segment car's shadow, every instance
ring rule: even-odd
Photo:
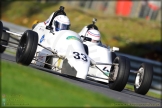
[[[57,75],[67,78],[78,81],[86,83],[93,85],[102,87],[107,88],[109,88],[107,83],[99,82],[89,78],[84,79],[78,78],[74,76],[72,76],[65,74],[57,72],[56,72],[52,70],[41,67],[31,64],[30,66],[39,70],[43,70],[42,71]]]

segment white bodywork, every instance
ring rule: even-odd
[[[76,33],[70,30],[64,30],[56,32],[51,31],[45,28],[45,23],[40,23],[32,30],[37,32],[39,37],[38,43],[53,51],[57,52],[57,55],[64,57],[65,58],[63,59],[58,58],[58,56],[53,56],[53,58],[52,65],[55,67],[51,68],[55,71],[61,72],[61,70],[63,62],[64,59],[67,59],[71,67],[74,67],[77,72],[76,77],[85,79],[87,75],[89,68],[90,63],[90,59],[89,58],[85,52],[82,42],[79,35]],[[38,46],[36,51],[35,56],[37,60],[33,60],[32,63],[44,67],[45,64],[44,63],[46,59],[47,55],[53,55],[53,53],[39,46]]]
[[[112,61],[115,57],[114,51],[119,51],[119,48],[115,47],[111,48],[101,44],[101,42],[96,42],[91,39],[88,39],[85,35],[88,29],[86,25],[79,34],[70,30],[64,30],[57,32],[53,32],[51,28],[46,28],[48,24],[51,19],[51,15],[50,18],[42,23],[33,26],[33,33],[30,29],[22,34],[3,29],[3,33],[4,32],[21,37],[18,47],[8,45],[0,44],[4,47],[13,48],[18,48],[16,56],[16,62],[21,63],[25,65],[29,65],[31,61],[35,64],[39,66],[51,69],[55,71],[63,73],[74,76],[80,78],[85,79],[89,77],[95,80],[104,82],[109,83],[109,81],[116,81],[110,84],[109,88],[114,90],[119,91],[123,90],[127,82],[129,75],[129,67],[130,69],[129,59],[119,56],[118,55],[113,64]],[[152,80],[153,68],[150,64],[142,63],[138,71],[130,70],[130,72],[137,74],[135,82],[135,92],[143,95],[147,93],[151,85]],[[23,59],[30,54],[29,60]],[[0,20],[1,29],[3,25]],[[79,39],[81,35],[84,40]],[[111,66],[115,67],[113,68],[110,73]],[[39,33],[37,38],[37,35],[35,32]],[[35,42],[32,46],[31,42]],[[17,45],[17,43],[11,42],[12,43]],[[4,42],[3,38],[0,39]],[[86,44],[83,47],[83,43]],[[50,58],[50,61],[46,60]],[[73,71],[75,73],[69,73]],[[117,76],[120,72],[119,77]],[[26,39],[28,41],[23,41]],[[38,44],[36,41],[38,39]],[[122,77],[125,75],[127,77]],[[31,48],[31,51],[28,49]],[[143,76],[149,77],[147,78]],[[89,54],[89,56],[86,55]],[[89,27],[92,25],[88,26]]]
[[[95,43],[87,41],[84,41],[82,42],[88,46],[89,53],[89,57],[95,61],[95,62],[104,63],[106,64],[104,65],[98,65],[96,66],[100,69],[95,68],[97,67],[91,66],[90,66],[88,74],[90,78],[95,80],[104,82],[109,83],[108,77],[110,72],[111,66],[112,65],[105,65],[108,64],[112,64],[112,57],[111,52],[117,50],[119,50],[119,48],[115,47],[112,48],[114,49],[110,49],[110,48],[105,46],[105,45],[100,44],[102,43]],[[81,36],[85,36],[88,29],[86,25],[78,34]],[[102,72],[100,71],[101,69],[102,71]]]
[[[97,44],[90,42],[86,41],[88,42],[84,42],[84,45],[85,43],[88,47],[89,51],[89,57],[95,61],[96,62],[103,63],[112,64],[111,53],[110,49],[105,48],[107,47],[102,46],[102,44]],[[98,68],[100,68],[100,70],[95,67],[91,66],[89,69],[88,75],[92,76],[96,76],[94,77],[90,77],[93,79],[104,82],[108,83],[108,78],[110,71],[111,65],[97,65]],[[100,71],[101,69],[104,73],[104,74]],[[95,77],[99,77],[100,78],[95,78]],[[102,78],[104,79],[101,79]]]

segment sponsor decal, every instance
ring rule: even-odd
[[[41,43],[44,41],[45,35],[43,35],[40,40],[40,44]]]
[[[48,19],[44,22],[45,24],[45,25],[49,23],[49,19]]]
[[[103,73],[107,76],[109,76],[110,72],[105,72]]]
[[[69,36],[65,39],[70,40],[76,40],[80,42],[82,41],[78,38],[74,36]]]
[[[44,31],[44,29],[43,28],[39,28],[39,30]]]
[[[108,71],[107,67],[104,67],[103,70],[104,74],[108,76],[109,76],[110,72]]]

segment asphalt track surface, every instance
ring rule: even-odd
[[[162,107],[162,100],[151,97],[145,95],[141,95],[133,92],[134,91],[130,91],[126,89],[120,92],[109,89],[108,85],[99,83],[100,82],[96,82],[89,80],[85,80],[72,77],[55,72],[48,69],[43,68],[33,65],[29,65],[32,67],[41,70],[41,72],[46,72],[54,76],[59,78],[60,79],[68,82],[74,85],[79,86],[88,90],[102,94],[106,96],[126,103],[125,105],[127,104],[136,106],[137,107],[144,107],[146,108],[151,107],[155,108],[156,107]],[[14,63],[15,61],[15,57],[7,54],[1,54],[1,59],[4,60]],[[114,105],[118,105],[121,103],[114,103]]]

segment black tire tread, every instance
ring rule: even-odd
[[[2,29],[2,33],[0,37],[0,45],[1,43],[0,48],[0,53],[3,53],[5,50],[7,48],[1,45],[6,45],[7,46],[9,41],[10,35],[9,33],[3,32],[3,31]],[[1,28],[9,31],[9,28],[5,27]]]
[[[31,62],[34,56],[35,52],[37,48],[38,40],[38,34],[35,32],[31,30],[26,30],[28,31],[25,31],[21,39],[20,40],[19,47],[24,38],[26,38],[27,44],[27,45],[23,54],[20,56],[18,50],[17,51],[16,58],[16,62],[19,63],[23,64],[24,65],[29,65]]]
[[[135,86],[134,85],[134,89],[136,93],[144,95],[149,91],[152,81],[153,75],[153,68],[150,64],[144,63],[143,62],[140,67],[142,66],[143,68],[144,66],[144,74],[143,78],[144,77],[141,85],[137,90]]]
[[[118,62],[119,62],[120,65],[119,66],[118,74],[116,80],[115,81],[110,83],[109,86],[109,88],[117,91],[122,91],[127,83],[129,75],[130,67],[130,63],[128,58],[121,56],[117,56],[119,57],[116,57],[114,61],[115,63]]]

